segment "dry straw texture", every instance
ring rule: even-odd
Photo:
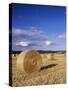
[[[27,50],[25,51],[20,53],[20,54],[17,59],[17,68],[20,72],[21,71],[28,73],[31,73],[37,71],[39,71],[42,65],[42,59],[40,55],[37,51],[33,50]]]
[[[55,60],[54,55],[52,52],[51,54],[47,54],[47,60]]]

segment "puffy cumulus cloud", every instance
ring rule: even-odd
[[[27,47],[40,46],[39,43],[39,41],[22,41],[18,42],[14,45],[18,46]]]
[[[24,41],[16,43],[17,46],[21,46],[26,47],[29,45],[29,42],[25,42]]]
[[[61,34],[57,36],[59,37],[54,39],[54,37],[52,40],[51,36],[46,37],[48,36],[41,30],[35,29],[37,28],[32,27],[32,28],[27,30],[25,29],[13,29],[12,32],[12,46],[13,50],[18,50],[33,49],[34,48],[38,50],[53,50],[51,49],[55,50],[64,49],[65,47],[65,40],[66,34]],[[57,38],[62,38],[60,39],[59,39]],[[63,38],[65,39],[61,39]]]
[[[46,46],[49,46],[55,44],[51,41],[47,40],[44,42]]]
[[[59,36],[57,37],[61,39],[66,38],[66,34],[64,33],[59,35],[57,35]]]

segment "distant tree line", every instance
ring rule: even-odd
[[[60,51],[48,51],[38,50],[38,52],[42,54],[47,53],[62,53],[62,54],[66,53],[66,50]],[[9,54],[18,54],[23,51],[11,51],[13,52],[9,52]]]

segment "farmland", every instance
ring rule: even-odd
[[[66,53],[64,52],[65,53],[61,52],[60,53],[58,52],[49,52],[45,53],[41,52],[40,54],[42,58],[42,63],[43,61],[42,66],[39,71],[34,73],[26,74],[17,70],[16,66],[16,62],[18,55],[12,56],[12,59],[10,57],[10,62],[11,64],[11,59],[12,61],[12,63],[10,71],[12,70],[12,86],[21,86],[36,85],[42,85],[57,84],[62,84],[66,83]]]

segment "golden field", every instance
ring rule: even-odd
[[[12,86],[21,86],[36,85],[42,85],[57,84],[62,84],[66,83],[66,54],[64,53],[42,53],[40,54],[42,58],[42,63],[43,61],[42,66],[39,71],[34,73],[26,74],[17,70],[16,66],[16,62],[18,55],[12,57],[12,67],[11,65],[12,73]],[[11,64],[11,61],[10,62]],[[10,73],[11,75],[11,72]]]

